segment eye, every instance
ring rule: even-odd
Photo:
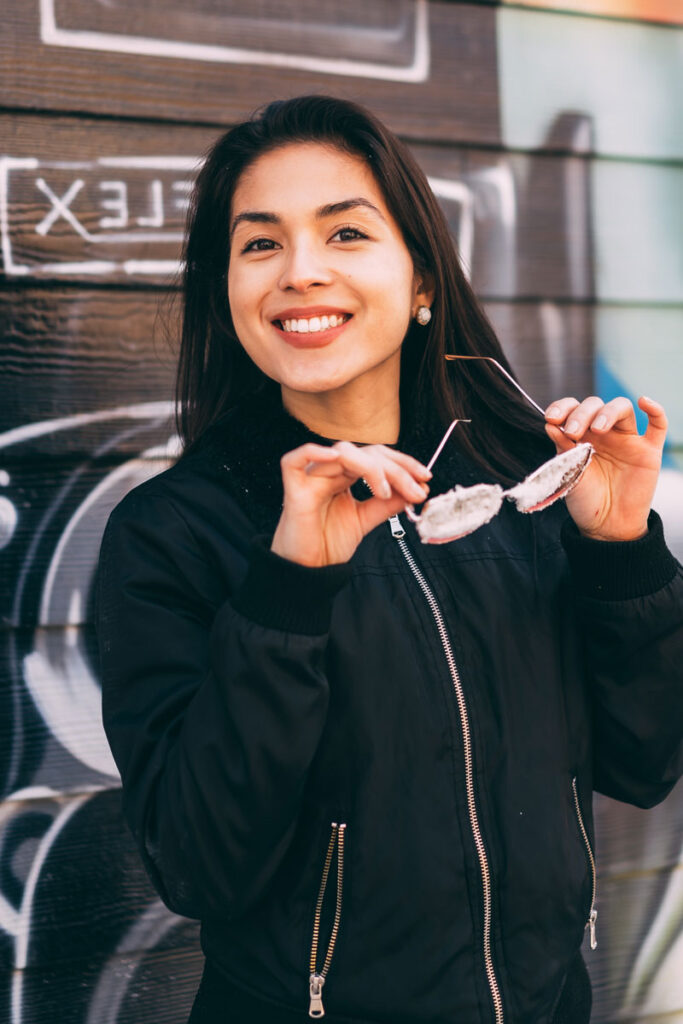
[[[255,252],[268,251],[277,244],[272,239],[264,238],[258,238],[247,243],[241,251],[242,254],[249,252]]]
[[[359,230],[352,227],[349,226],[338,229],[332,237],[332,241],[339,236],[346,236],[339,239],[341,241],[353,241],[361,239],[366,239],[369,237]]]

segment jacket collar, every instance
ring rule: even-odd
[[[198,462],[227,489],[259,532],[273,533],[281,514],[283,498],[280,460],[285,453],[308,442],[331,446],[336,440],[320,436],[286,411],[282,405],[279,388],[270,387],[255,395],[249,396],[212,424],[185,458]],[[427,463],[433,454],[445,430],[432,407],[417,403],[402,411],[400,434],[395,447]],[[430,492],[435,495],[451,488],[457,483],[465,485],[484,480],[482,471],[458,451],[454,432],[434,466]],[[352,488],[352,492],[360,501],[370,495],[360,480]]]

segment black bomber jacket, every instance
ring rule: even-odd
[[[452,544],[423,545],[404,514],[372,530],[347,564],[308,569],[268,550],[282,504],[279,457],[316,436],[276,405],[254,402],[216,423],[176,465],[131,490],[110,514],[101,546],[96,600],[105,729],[122,778],[124,811],[152,881],[171,910],[201,920],[202,949],[234,985],[273,1006],[320,1013],[348,1021],[405,1024],[551,1022],[569,967],[597,911],[591,803],[593,789],[646,808],[663,799],[683,770],[683,570],[665,545],[660,517],[651,511],[647,536],[624,544],[582,538],[560,502],[534,515],[521,515],[508,501],[492,522]],[[483,479],[458,451],[456,441],[439,459],[431,493]],[[426,461],[439,438],[431,426],[403,429],[397,446]]]

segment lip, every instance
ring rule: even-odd
[[[306,348],[317,348],[326,346],[336,339],[339,335],[353,321],[353,315],[347,313],[348,319],[335,327],[311,333],[287,332],[278,326],[277,322],[272,323],[273,327],[284,341],[292,347],[301,349]],[[322,315],[328,315],[333,312],[329,307],[321,307],[323,314],[312,312],[309,316]],[[296,314],[292,313],[282,319],[292,319]],[[340,310],[337,315],[346,312]]]
[[[271,321],[298,318],[309,319],[315,316],[330,315],[351,315],[347,309],[320,305],[319,306],[303,307],[293,307],[280,311],[276,316],[271,318]]]

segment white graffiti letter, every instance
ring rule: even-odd
[[[68,222],[81,237],[86,238],[87,234],[69,208],[74,199],[85,183],[82,179],[75,180],[61,198],[55,195],[42,177],[36,180],[36,187],[48,197],[52,204],[52,208],[40,223],[35,228],[36,233],[45,236],[57,219],[61,216]]]
[[[172,191],[180,193],[174,200],[174,204],[175,208],[183,213],[186,213],[189,205],[189,195],[193,187],[193,182],[189,180],[177,180],[172,183]]]
[[[101,228],[126,228],[128,221],[127,184],[122,181],[103,181],[98,184],[101,191],[109,190],[115,193],[111,198],[103,198],[100,203],[104,209],[113,211],[118,215],[102,217],[99,222]]]
[[[159,228],[163,226],[164,220],[162,182],[155,178],[150,184],[151,212],[151,216],[142,216],[137,218],[138,225],[146,227]]]

